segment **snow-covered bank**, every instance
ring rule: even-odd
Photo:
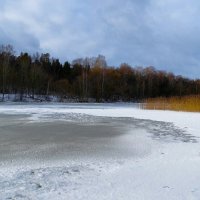
[[[57,96],[49,95],[50,96],[44,95],[33,95],[35,96],[29,95],[27,95],[23,94],[25,95],[15,94],[4,94],[4,96],[1,92],[0,95],[0,101],[3,102],[7,103],[10,102],[27,102],[31,103],[38,102],[60,102],[61,100],[61,98]],[[65,101],[68,102],[76,102],[76,99],[70,99],[69,97],[69,99]]]
[[[200,113],[140,110],[136,104],[25,104],[7,103],[0,105],[0,145],[1,151],[0,164],[4,163],[0,170],[0,199],[42,199],[54,200],[77,199],[90,199],[143,200],[200,200],[200,138]],[[73,157],[65,156],[66,152]],[[18,156],[23,158],[17,161]],[[119,130],[118,134],[113,130]],[[28,133],[31,137],[26,138]],[[16,141],[20,148],[15,145]],[[39,161],[40,157],[45,159]],[[31,158],[31,154],[36,156]]]

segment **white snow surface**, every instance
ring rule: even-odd
[[[159,140],[148,137],[152,134],[146,129],[137,132],[137,136],[131,136],[131,129],[129,133],[119,137],[118,140],[125,140],[130,142],[139,137],[141,141],[145,141],[144,146],[149,148],[149,152],[145,156],[129,158],[100,159],[88,158],[69,160],[61,160],[58,162],[48,162],[37,165],[15,166],[15,169],[7,167],[0,169],[0,199],[26,199],[57,200],[76,199],[100,200],[104,199],[123,200],[185,200],[200,200],[200,147],[199,143],[200,131],[200,113],[179,112],[169,111],[143,110],[139,109],[138,105],[132,104],[33,104],[26,104],[4,103],[0,105],[0,114],[15,115],[13,114],[28,115],[28,123],[46,122],[57,121],[84,120],[84,115],[118,118],[131,118],[143,120],[152,120],[152,122],[169,122],[178,129],[183,132],[183,136],[193,136],[196,140],[187,142],[181,141],[165,140],[163,137]],[[65,116],[70,115],[71,119]],[[159,130],[162,132],[162,125]],[[4,136],[0,134],[0,138]]]

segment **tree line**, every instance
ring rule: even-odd
[[[49,53],[41,54],[37,53],[33,55],[29,55],[28,53],[22,53],[19,55],[15,55],[12,45],[0,46],[0,91],[3,100],[5,94],[18,94],[21,101],[23,100],[24,96],[28,96],[34,99],[39,95],[45,96],[47,100],[51,95],[59,97],[61,99],[77,99],[80,101],[87,101],[92,99],[98,102],[105,101],[137,101],[146,98],[179,96],[200,94],[200,79],[195,80],[179,76],[175,76],[173,73],[157,70],[153,67],[132,67],[125,63],[122,64],[118,67],[108,66],[105,57],[100,55],[96,57],[88,58],[80,58],[73,61],[71,63],[67,61],[62,63],[57,59],[51,57]]]

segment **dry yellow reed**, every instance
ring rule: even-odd
[[[174,97],[165,98],[161,97],[159,98],[155,98],[147,99],[144,101],[143,108],[146,109],[165,110],[185,111],[190,112],[200,112],[200,95],[195,95],[193,96]]]

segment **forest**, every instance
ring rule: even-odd
[[[82,102],[92,101],[101,102],[126,101],[134,101],[136,102],[146,98],[163,97],[194,95],[200,95],[200,79],[195,80],[187,78],[181,76],[177,76],[170,72],[158,70],[151,66],[147,67],[133,67],[123,62],[119,67],[112,66],[108,66],[105,57],[101,55],[90,58],[79,58],[71,62],[67,61],[63,63],[58,59],[51,57],[49,53],[36,54],[32,55],[26,53],[22,53],[16,56],[12,45],[0,45],[0,92],[4,101],[4,94],[17,94],[19,97],[18,101],[23,101],[24,96],[28,96],[34,99],[39,95],[44,96],[48,100],[50,96],[55,96],[59,97],[61,101],[65,99],[77,99]]]

